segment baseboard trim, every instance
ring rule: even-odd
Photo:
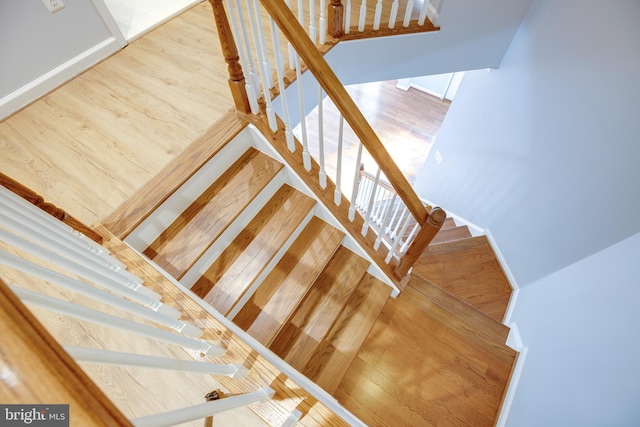
[[[517,324],[513,323],[509,325],[510,329],[510,334],[507,344],[512,348],[519,352],[516,362],[512,372],[510,380],[507,386],[498,418],[495,425],[497,427],[505,427],[510,411],[524,367],[528,352],[528,348],[523,345],[518,329]]]
[[[110,37],[104,41],[57,67],[10,94],[0,99],[0,121],[17,112],[43,96],[57,88],[104,59],[121,49],[120,45],[115,37]]]
[[[508,281],[512,288],[512,292],[504,319],[504,323],[508,325],[511,321],[511,318],[516,305],[519,294],[519,286],[515,277],[509,267],[508,264],[490,230],[486,228],[485,233],[487,238],[508,280]]]

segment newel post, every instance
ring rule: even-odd
[[[419,258],[441,228],[446,218],[446,212],[442,209],[436,206],[429,214],[421,229],[413,242],[410,246],[405,254],[402,258],[394,273],[399,278],[403,278]]]
[[[332,0],[328,8],[328,27],[327,29],[330,36],[334,38],[341,38],[344,33],[344,8],[341,0]]]
[[[228,65],[228,69],[230,77],[228,81],[236,109],[244,113],[250,113],[251,110],[245,86],[245,80],[241,65],[239,61],[239,56],[237,48],[224,7],[222,0],[209,0],[213,10],[213,13],[224,58]]]

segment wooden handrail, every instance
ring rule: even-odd
[[[398,277],[404,277],[410,269],[415,263],[441,228],[446,218],[446,212],[439,207],[435,207],[431,212],[425,224],[423,224],[418,234],[402,258],[394,273]]]
[[[69,404],[71,425],[96,426],[131,426],[129,421],[101,391],[7,286],[4,282],[0,279],[0,327],[3,331],[1,347],[3,370],[3,379],[0,383],[0,402],[7,404],[27,404],[31,406],[38,404]]]
[[[295,17],[283,0],[261,0],[262,4],[285,36],[301,57],[329,97],[379,166],[418,223],[424,224],[429,214],[417,195],[361,112],[331,68],[317,49]]]
[[[54,217],[96,242],[102,244],[102,237],[91,228],[87,226],[60,208],[51,203],[45,201],[44,198],[34,191],[14,180],[8,176],[0,172],[0,185],[1,185]]]
[[[224,58],[228,65],[228,69],[230,77],[228,81],[236,109],[241,112],[246,113],[250,113],[251,109],[245,86],[245,79],[242,68],[239,61],[239,56],[237,48],[224,7],[222,0],[209,0],[212,7],[214,17],[218,31],[218,36],[221,46]]]

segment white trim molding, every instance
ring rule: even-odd
[[[99,62],[121,49],[120,43],[114,36],[109,38],[52,70],[10,94],[0,99],[0,120],[4,119],[67,82]]]
[[[500,412],[496,423],[496,427],[505,427],[506,425],[509,413],[514,400],[517,389],[524,367],[528,352],[528,348],[524,346],[516,323],[509,324],[510,331],[507,343],[510,347],[519,352],[514,368],[513,368],[509,383],[506,390]]]

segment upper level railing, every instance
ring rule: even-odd
[[[438,207],[429,213],[379,138],[316,46],[315,3],[311,0],[308,20],[303,10],[302,0],[292,9],[282,0],[248,0],[244,6],[238,1],[225,0],[229,21],[221,0],[210,0],[215,15],[221,42],[226,59],[233,71],[230,81],[237,109],[242,112],[264,115],[273,134],[283,134],[288,151],[298,155],[306,174],[317,173],[316,181],[312,183],[338,218],[353,235],[362,234],[361,242],[372,258],[397,280],[401,280],[435,235],[444,220],[444,213]],[[359,166],[363,154],[373,159],[378,169],[377,174],[385,177],[397,195],[397,204],[411,215],[417,229],[404,244],[404,252],[392,252],[374,243],[377,238],[366,220],[357,217],[356,202],[358,195]],[[333,102],[340,114],[340,130],[345,123],[359,139],[353,172],[345,170],[347,164],[342,146],[343,134],[325,136],[322,116],[323,100],[325,95]],[[316,97],[320,117],[317,142],[308,137],[305,101],[310,96]],[[281,95],[278,99],[281,106],[278,111],[272,100],[275,96],[284,94],[292,80],[286,73],[284,59],[286,52],[290,68],[295,70],[296,99],[292,106],[290,97]],[[311,94],[305,92],[301,74],[305,71],[312,75],[317,85],[317,93]],[[300,119],[300,141],[293,137],[291,112],[295,108]],[[332,2],[329,6],[329,21],[339,26],[340,7]],[[382,2],[375,9],[373,26],[380,26]],[[324,36],[325,19],[323,12],[325,5],[321,2],[319,28]],[[336,146],[336,156],[327,156],[327,140]],[[367,5],[363,0],[360,22],[367,21]],[[238,75],[239,62],[246,73],[243,81]],[[412,16],[413,2],[409,1],[406,16]],[[333,197],[326,197],[327,188],[333,188]],[[348,213],[344,214],[343,205],[348,205]],[[343,28],[348,31],[350,27],[345,24]],[[351,16],[345,11],[344,16]],[[226,33],[231,29],[233,34]]]
[[[169,426],[203,418],[234,408],[255,404],[268,406],[258,411],[270,425],[293,425],[304,414],[308,425],[363,425],[360,421],[339,405],[334,399],[179,284],[136,256],[134,268],[129,271],[123,260],[136,253],[102,228],[92,232],[106,237],[104,246],[94,242],[7,189],[4,185],[15,188],[16,182],[0,178],[0,323],[6,336],[1,345],[3,376],[0,382],[0,398],[4,403],[41,404],[69,403],[73,425],[104,425]],[[109,400],[111,390],[115,388],[115,396],[130,393],[121,383],[115,386],[103,367],[100,371],[102,393],[77,363],[135,369],[134,385],[148,388],[139,370],[153,370],[179,374],[178,381],[167,381],[171,386],[159,391],[164,398],[154,407],[162,409],[160,413],[149,413],[151,396],[145,391],[128,397],[124,408]],[[222,399],[204,399],[184,408],[171,404],[185,388],[178,382],[185,378],[183,373],[200,376],[201,380],[191,380],[190,386],[207,387],[213,377],[233,395]],[[45,329],[38,320],[41,315],[47,320]],[[80,334],[65,334],[66,330],[80,330]],[[55,326],[61,320],[64,325],[61,332]],[[117,381],[124,383],[126,375],[120,374]],[[28,307],[38,312],[35,318]],[[306,408],[310,413],[301,413],[300,408]],[[118,349],[106,347],[118,343]]]

